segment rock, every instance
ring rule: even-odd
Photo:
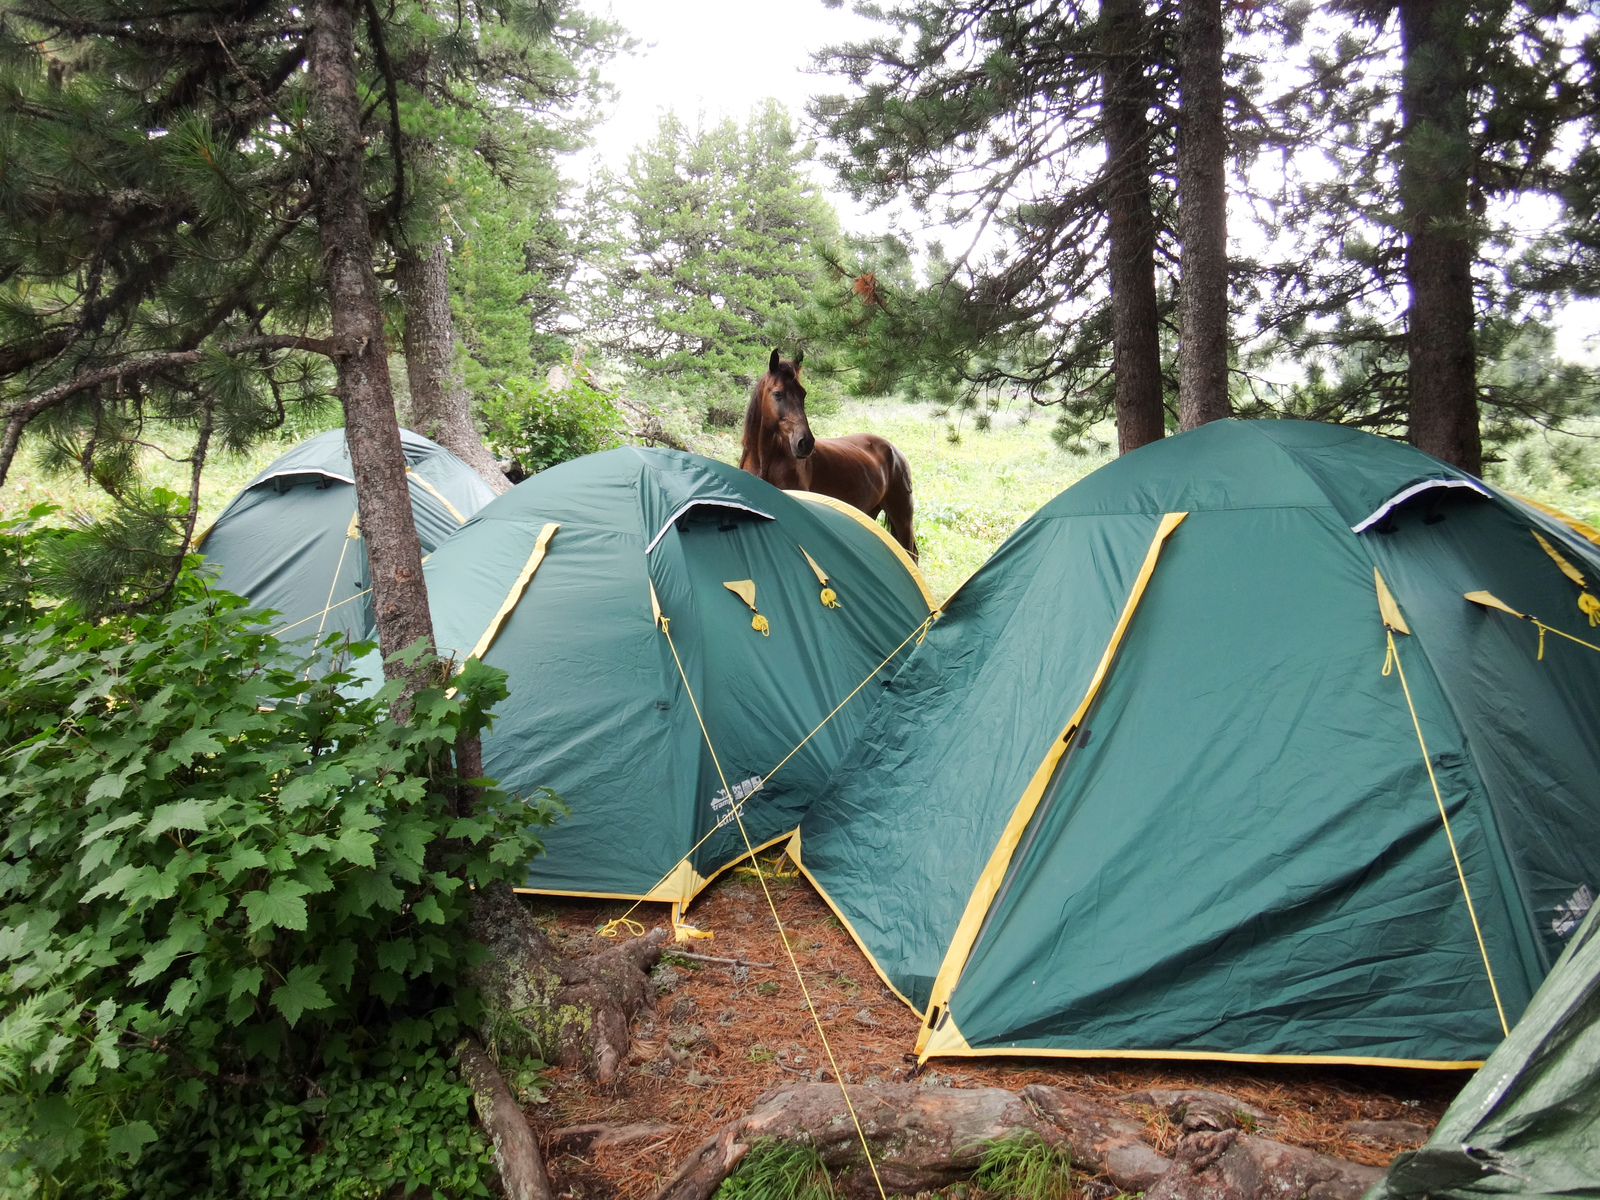
[[[862,1008],[855,1015],[853,1019],[856,1024],[866,1027],[876,1027],[881,1024],[872,1014],[870,1010],[866,1008]]]
[[[672,966],[664,963],[659,963],[651,973],[650,978],[658,996],[668,995],[677,989],[684,981],[684,975]]]
[[[1079,1094],[1046,1085],[1029,1085],[1022,1090],[1021,1097],[1032,1105],[1045,1120],[1061,1131],[1071,1152],[1074,1167],[1103,1174],[1125,1192],[1146,1191],[1171,1168],[1173,1162],[1142,1142],[1143,1124]]]
[[[1225,1093],[1199,1089],[1149,1089],[1128,1093],[1118,1098],[1126,1103],[1141,1104],[1160,1109],[1176,1124],[1189,1131],[1205,1129],[1218,1130],[1237,1127],[1250,1131],[1271,1119],[1266,1111]]]
[[[675,1025],[669,1029],[668,1038],[668,1045],[674,1048],[693,1047],[707,1040],[707,1030],[702,1026],[697,1024]]]
[[[1062,1145],[1062,1136],[1015,1095],[999,1088],[930,1089],[911,1084],[882,1084],[871,1089],[850,1085],[848,1091],[886,1192],[906,1195],[944,1187],[972,1173],[990,1141],[1029,1131],[1053,1144]],[[750,1114],[724,1127],[694,1150],[658,1193],[656,1200],[708,1200],[755,1139],[766,1137],[808,1141],[818,1147],[843,1196],[864,1198],[878,1195],[862,1154],[861,1144],[838,1085],[809,1083],[778,1089],[761,1097]]]
[[[1229,1129],[1222,1131],[1200,1131],[1187,1135],[1177,1148],[1174,1167],[1146,1192],[1145,1200],[1359,1200],[1384,1174],[1383,1168],[1369,1167]]]
[[[1395,1119],[1385,1120],[1355,1120],[1346,1122],[1342,1125],[1352,1136],[1375,1141],[1400,1144],[1409,1147],[1419,1146],[1428,1139],[1432,1131],[1430,1127],[1416,1122]]]

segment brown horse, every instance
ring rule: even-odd
[[[913,500],[909,466],[903,454],[887,440],[871,433],[819,439],[812,435],[805,409],[806,390],[798,378],[804,351],[785,361],[774,348],[766,372],[753,387],[745,416],[740,467],[783,489],[812,491],[845,501],[873,518],[886,513],[891,535],[915,560],[917,553],[912,531]]]

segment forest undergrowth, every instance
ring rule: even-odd
[[[1054,414],[1019,401],[990,415],[988,429],[977,428],[973,413],[941,417],[930,405],[888,398],[826,402],[812,413],[813,430],[821,437],[871,431],[890,439],[905,453],[912,468],[920,565],[934,595],[942,600],[970,576],[1017,526],[1065,488],[1113,459],[1112,448],[1084,453],[1066,453],[1053,441]],[[1534,433],[1509,446],[1485,472],[1491,482],[1600,527],[1600,423],[1576,423],[1570,433]],[[109,514],[114,502],[77,475],[53,473],[31,459],[18,465],[0,491],[0,513],[18,514],[43,501],[59,506],[58,521]],[[205,470],[197,530],[204,530],[252,477],[297,441],[338,424],[338,409],[330,404],[321,421],[311,416],[279,440],[264,442],[245,455],[213,454]],[[723,403],[671,395],[651,398],[661,411],[668,429],[693,451],[731,463],[738,462],[741,396]],[[144,452],[147,477],[153,485],[186,491],[187,463],[168,457],[183,453],[157,442]],[[704,419],[713,407],[723,423]],[[1114,440],[1114,430],[1107,426],[1101,441]]]

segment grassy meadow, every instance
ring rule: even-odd
[[[975,571],[1012,530],[1058,492],[1110,460],[1112,451],[1079,456],[1060,451],[1051,439],[1052,413],[1019,404],[992,414],[990,429],[975,429],[972,413],[963,415],[955,427],[924,404],[887,399],[870,401],[843,400],[821,406],[811,422],[819,437],[855,432],[875,432],[899,445],[911,464],[916,504],[916,533],[923,571],[934,594],[941,599]],[[1487,472],[1491,482],[1600,526],[1600,425],[1566,434],[1536,433],[1502,450]],[[76,475],[49,474],[25,449],[0,492],[0,516],[14,516],[45,500],[62,508],[57,520],[105,513],[111,501]],[[272,441],[244,455],[214,454],[202,483],[199,528],[204,529],[245,484],[292,443]],[[704,408],[684,406],[668,424],[694,451],[734,463],[738,457],[738,428],[703,426],[697,418]],[[148,482],[183,492],[188,488],[187,465],[152,447],[144,458]],[[166,451],[183,454],[182,443],[174,438]]]

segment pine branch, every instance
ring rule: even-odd
[[[338,352],[332,340],[293,335],[264,335],[243,339],[215,347],[136,354],[112,366],[82,373],[9,408],[4,414],[5,426],[0,438],[0,487],[4,484],[24,430],[32,420],[77,395],[103,385],[160,373],[174,367],[194,365],[213,352],[230,356],[253,351],[304,351],[335,357]]]

